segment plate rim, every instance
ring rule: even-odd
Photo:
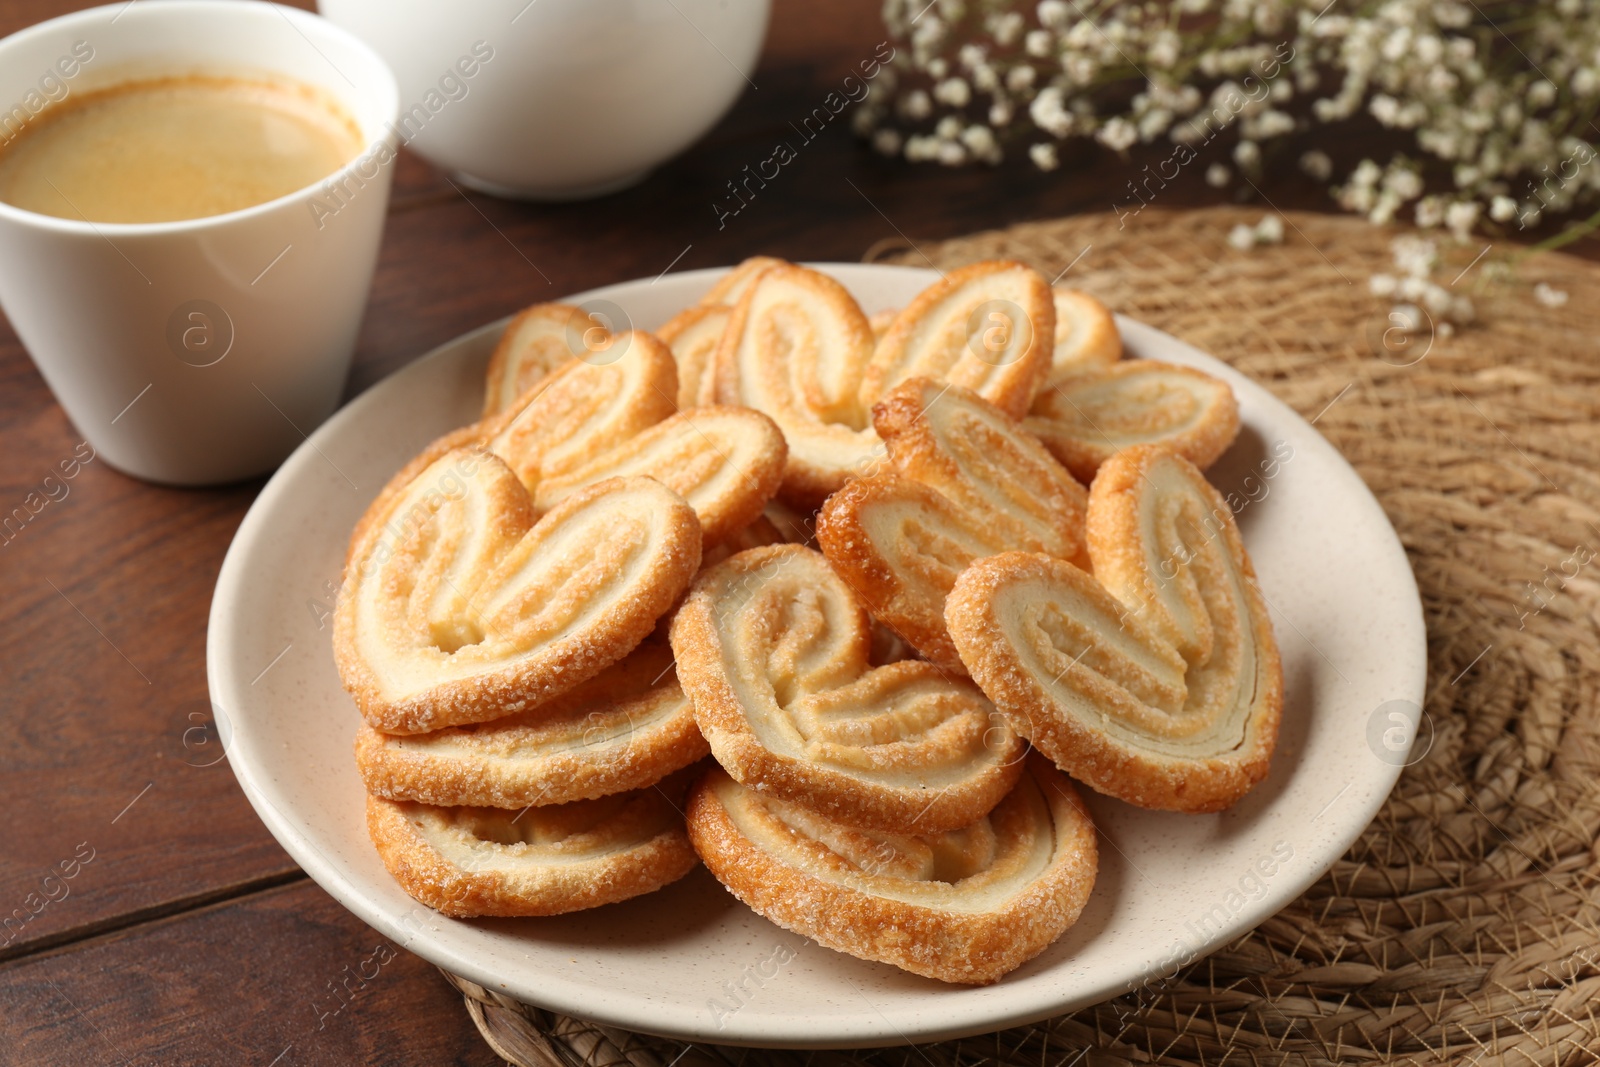
[[[830,1018],[828,1033],[818,1033],[816,1019],[800,1010],[766,1011],[742,1025],[712,1032],[693,1018],[676,1025],[661,1005],[650,1019],[592,1006],[509,982],[446,945],[435,943],[363,895],[361,888],[322,856],[307,834],[267,798],[255,775],[268,769],[229,758],[229,766],[256,815],[311,880],[362,921],[425,960],[479,984],[565,1014],[671,1039],[753,1047],[822,1049],[879,1047],[953,1039],[1026,1024],[1109,999],[1150,980],[1148,974],[1050,1004],[998,1005],[979,1019],[944,1025],[935,1020],[907,1031],[880,1014],[881,1026]],[[295,472],[340,426],[383,402],[384,388],[414,368],[452,356],[458,350],[504,329],[513,314],[464,332],[432,348],[368,386],[317,427],[276,470],[251,505],[233,536],[220,568],[207,618],[206,664],[209,697],[215,707],[232,707],[219,691],[231,672],[224,659],[250,544],[261,537],[280,498],[292,491]],[[1249,392],[1279,420],[1294,423],[1352,485],[1383,523],[1375,531],[1384,553],[1397,557],[1408,580],[1394,611],[1402,611],[1417,643],[1410,661],[1416,664],[1403,697],[1423,704],[1427,673],[1427,634],[1414,572],[1396,531],[1370,487],[1338,449],[1270,390],[1217,358],[1157,328],[1119,314],[1115,317],[1122,334],[1176,347],[1195,362]],[[1198,961],[1255,927],[1299,897],[1344,855],[1384,804],[1409,760],[1401,759],[1372,776],[1373,794],[1349,830],[1295,878],[1278,881],[1262,901],[1282,901],[1269,911],[1241,911],[1235,924],[1204,940],[1191,958]],[[807,262],[809,266],[835,276],[891,271],[936,276],[929,268],[882,264]],[[601,299],[610,291],[653,281],[639,277],[557,298],[569,304]],[[713,267],[667,275],[682,280],[713,282],[733,268]],[[232,757],[232,737],[224,735],[224,752]],[[230,730],[219,717],[219,733]]]

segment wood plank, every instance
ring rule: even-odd
[[[130,1064],[230,1064],[280,1067],[367,1064],[481,1067],[501,1063],[480,1039],[460,1001],[435,968],[376,934],[306,880],[189,914],[0,967],[0,1063],[37,1065]]]

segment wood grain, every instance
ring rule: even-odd
[[[499,1062],[482,1043],[454,992],[430,965],[372,931],[309,882],[304,880],[120,934],[90,939],[71,948],[16,962],[0,973],[0,1064],[232,1064],[280,1067],[362,1064],[490,1065]]]
[[[307,882],[271,839],[218,759],[204,676],[205,627],[212,587],[230,538],[262,483],[199,492],[150,487],[89,461],[61,500],[46,505],[0,553],[0,674],[6,744],[0,748],[0,917],[28,914],[0,935],[0,1062],[269,1062],[285,1044],[296,1043],[288,1062],[489,1063],[452,995],[421,964],[403,957],[343,1013],[338,1033],[303,1045],[306,990],[358,959],[375,936]],[[807,260],[855,260],[880,240],[915,243],[1027,219],[1110,209],[1153,154],[1126,159],[1092,148],[1073,149],[1053,175],[1020,164],[959,170],[907,166],[866,152],[840,120],[807,141],[793,127],[883,38],[876,5],[858,0],[779,0],[755,86],[702,142],[636,188],[591,202],[537,206],[465,194],[416,156],[402,154],[381,257],[347,392],[352,395],[436,345],[531,302],[665,270],[729,264],[758,251]],[[81,443],[7,325],[0,324],[0,513],[18,505]],[[733,217],[718,217],[729,185],[782,141],[797,155]],[[1269,185],[1276,207],[1330,208],[1326,195],[1282,165]],[[71,9],[56,0],[0,0],[0,34]],[[1199,161],[1160,195],[1171,206],[1216,201]],[[1374,149],[1368,130],[1318,140],[1341,159]],[[66,882],[43,882],[83,848],[94,853]]]

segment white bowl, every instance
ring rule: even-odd
[[[409,148],[476,189],[513,198],[562,200],[596,196],[628,186],[699,138],[723,115],[750,81],[767,25],[770,0],[480,0],[318,0],[321,14],[369,43],[393,67],[402,93],[397,135]]]

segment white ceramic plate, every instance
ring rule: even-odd
[[[368,840],[352,746],[358,714],[340,685],[330,647],[329,617],[348,532],[386,479],[436,435],[471,421],[480,410],[485,362],[504,323],[486,325],[436,350],[365,392],[317,430],[268,483],[240,527],[219,575],[207,636],[210,689],[231,767],[267,827],[315,881],[382,934],[442,967],[529,1003],[618,1026],[697,1041],[788,1047],[847,1047],[925,1041],[999,1029],[1112,997],[1237,937],[1290,902],[1332,864],[1371,819],[1405,763],[1424,688],[1426,653],[1419,598],[1404,552],[1383,513],[1358,476],[1312,427],[1261,388],[1219,362],[1149,326],[1120,321],[1129,354],[1196,366],[1231,382],[1245,423],[1239,441],[1209,474],[1218,487],[1248,500],[1237,517],[1271,607],[1283,657],[1286,701],[1280,742],[1267,780],[1229,812],[1204,817],[1147,812],[1098,796],[1089,800],[1103,839],[1099,879],[1081,921],[1047,951],[990,988],[957,988],[833,952],[770,924],[734,900],[702,869],[659,893],[568,917],[520,920],[450,920],[414,903],[388,876]],[[573,299],[606,302],[641,328],[656,327],[707,289],[721,271],[697,271],[606,287]],[[871,311],[901,306],[936,277],[931,271],[865,265],[823,265]]]

